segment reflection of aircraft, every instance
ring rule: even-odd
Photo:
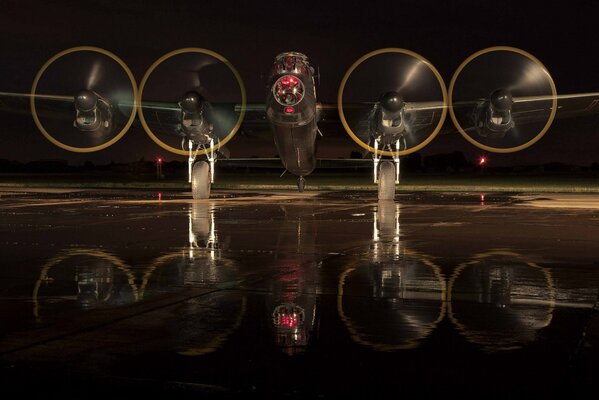
[[[187,246],[156,258],[148,267],[143,275],[140,290],[140,298],[143,298],[147,289],[160,291],[177,289],[184,285],[200,285],[217,283],[227,279],[229,274],[233,280],[238,271],[233,261],[222,255],[222,249],[228,247],[228,238],[220,239],[215,221],[213,205],[209,203],[193,202],[188,213],[188,225]]]
[[[301,216],[307,213],[305,207],[299,207],[300,214],[296,214],[294,206],[282,206],[285,216],[278,233],[277,244],[277,252],[283,255],[275,260],[275,267],[279,273],[271,284],[272,295],[267,302],[268,311],[271,316],[277,346],[288,355],[295,355],[303,352],[312,336],[318,331],[319,320],[316,293],[307,291],[311,289],[318,293],[319,266],[316,262],[306,262],[300,258],[296,259],[293,254],[306,254],[314,253],[317,242],[316,225],[309,214],[307,219]],[[288,253],[292,254],[290,259]]]
[[[151,294],[179,291],[184,287],[210,287],[230,281],[238,281],[240,272],[235,262],[223,255],[221,250],[227,247],[227,240],[220,241],[212,204],[193,202],[188,213],[188,246],[156,258],[147,268],[142,276],[139,292],[140,300]],[[184,319],[175,318],[168,324],[176,339],[178,353],[187,356],[201,356],[215,351],[225,343],[230,335],[239,328],[245,315],[247,300],[245,294],[225,291],[211,294],[210,308],[200,301],[185,301],[180,306],[180,312],[190,317]]]
[[[510,251],[496,250],[474,256],[472,260],[457,267],[449,281],[448,289],[449,303],[448,316],[458,329],[467,339],[489,351],[508,350],[517,348],[534,341],[539,330],[548,326],[551,322],[555,305],[555,289],[550,271],[534,263],[526,261],[523,257]]]
[[[378,351],[390,351],[417,347],[422,339],[428,336],[445,315],[445,284],[440,269],[425,256],[406,249],[400,238],[399,221],[399,206],[391,202],[379,202],[374,218],[373,240],[370,252],[347,267],[341,274],[339,280],[337,305],[339,314],[354,341]]]
[[[392,199],[400,176],[400,157],[414,152],[427,145],[441,129],[448,110],[457,129],[470,142],[488,151],[506,152],[519,151],[533,144],[543,136],[556,116],[575,116],[599,112],[599,93],[558,95],[548,72],[531,54],[512,48],[490,48],[474,54],[459,67],[451,82],[449,95],[440,75],[428,61],[415,53],[402,49],[381,49],[363,56],[349,69],[342,81],[337,104],[339,114],[332,112],[336,107],[317,103],[313,70],[306,55],[296,52],[283,52],[275,58],[265,105],[247,105],[244,86],[238,73],[225,58],[209,50],[194,48],[176,50],[164,56],[151,66],[141,82],[139,94],[132,74],[124,63],[113,54],[98,48],[82,47],[65,50],[48,61],[35,78],[31,94],[15,93],[0,93],[0,105],[4,110],[24,112],[30,104],[38,127],[49,140],[66,150],[84,152],[100,150],[116,142],[129,129],[138,110],[141,123],[152,138],[169,151],[188,156],[188,170],[194,198],[209,198],[217,155],[228,153],[222,146],[236,133],[245,117],[249,123],[268,121],[274,133],[276,147],[286,170],[298,176],[298,189],[303,191],[306,177],[316,166],[315,140],[318,132],[317,122],[339,118],[350,136],[361,146],[373,153],[374,179],[379,185],[379,199]],[[154,97],[169,93],[167,101],[146,101],[142,96],[143,89],[148,93],[155,82],[168,84],[168,88],[155,92]],[[178,149],[159,139],[159,135],[181,142]],[[241,96],[233,101],[222,98],[224,94],[239,91]],[[67,124],[53,124],[45,117],[66,120]],[[396,63],[386,62],[390,54],[401,57]],[[185,76],[175,85],[168,79]],[[205,155],[207,161],[194,162],[199,155]],[[162,63],[168,74],[159,75]],[[83,54],[80,59],[70,60],[76,54]],[[343,99],[348,92],[352,99]],[[185,58],[191,54],[199,59]]]
[[[137,301],[139,297],[134,277],[128,266],[118,257],[100,250],[92,249],[75,249],[62,252],[48,261],[41,269],[39,277],[35,284],[33,292],[34,316],[39,319],[41,305],[49,307],[51,303],[45,303],[44,298],[49,297],[70,300],[73,292],[77,292],[75,298],[78,305],[84,309],[92,309],[107,306],[121,305]],[[76,287],[71,284],[74,280]]]

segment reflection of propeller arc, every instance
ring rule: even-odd
[[[550,270],[527,260],[519,254],[508,250],[498,249],[475,255],[471,260],[458,266],[450,277],[447,290],[448,318],[465,338],[488,351],[512,350],[533,339],[536,331],[550,325],[552,321],[556,298],[556,290]],[[468,282],[468,297],[460,293],[455,293],[458,281],[468,271],[480,279],[492,280],[488,288],[480,287],[478,291],[472,292],[472,282]],[[473,311],[488,315],[490,310],[497,310],[492,317],[494,329],[484,326],[478,328],[465,322]],[[544,281],[546,293],[541,293],[545,299],[530,297],[539,293],[532,293],[528,287],[534,282],[530,276],[517,276],[527,273],[539,272]],[[470,311],[458,317],[456,308],[470,307]],[[498,265],[488,264],[498,259],[503,261]],[[474,315],[475,321],[484,323],[484,318],[478,318]],[[481,297],[474,300],[469,297],[474,295]],[[500,271],[505,273],[497,275]]]
[[[147,268],[143,274],[139,288],[139,298],[143,299],[151,278],[155,271],[161,268],[170,265],[168,264],[179,259],[187,260],[189,258],[187,252],[188,250],[183,248],[171,253],[163,255],[155,259]],[[230,268],[234,263],[232,260],[224,258],[219,258],[219,267]],[[202,258],[196,256],[193,262],[198,262],[202,260]]]
[[[349,135],[357,144],[371,152],[388,156],[406,155],[419,150],[431,142],[441,129],[447,112],[447,93],[442,77],[430,62],[418,54],[406,49],[394,48],[386,48],[374,51],[359,58],[345,73],[338,91],[338,110],[342,124]],[[402,147],[400,150],[385,147],[375,148],[373,143],[377,137],[383,137],[382,131],[386,131],[387,141],[398,142],[401,134]],[[378,130],[378,127],[396,127],[401,127],[394,133],[390,133],[391,129]],[[383,138],[383,145],[390,146]]]
[[[74,152],[94,152],[105,148],[117,142],[127,131],[133,123],[136,111],[135,102],[137,95],[137,84],[128,66],[119,58],[109,51],[95,47],[83,46],[68,49],[60,52],[48,60],[36,74],[30,94],[30,106],[36,126],[47,139],[60,148]],[[59,95],[49,95],[45,93],[62,93]],[[48,114],[53,118],[44,118]]]
[[[194,344],[193,338],[190,343],[183,346],[178,352],[178,354],[189,356],[201,356],[215,351],[223,345],[231,334],[237,330],[241,324],[246,313],[247,305],[247,299],[244,294],[240,299],[239,311],[233,323],[228,327],[212,337],[208,342],[200,344]],[[143,299],[153,274],[160,268],[166,267],[180,259],[188,260],[189,258],[185,248],[172,253],[166,254],[157,258],[151,263],[143,274],[139,288],[139,298]],[[219,268],[229,268],[233,265],[233,261],[223,258],[219,258]],[[194,259],[194,264],[203,259],[199,258]]]
[[[154,62],[145,73],[140,84],[138,99],[140,120],[147,134],[161,147],[175,154],[188,155],[189,150],[180,146],[181,137],[193,141],[198,141],[198,154],[206,154],[221,147],[229,141],[239,129],[245,113],[246,96],[244,84],[239,74],[233,65],[221,55],[210,50],[198,48],[182,48],[166,54]],[[195,93],[201,106],[196,113],[191,114],[190,120],[194,118],[205,122],[207,135],[215,139],[211,148],[203,133],[201,136],[206,143],[199,143],[199,137],[189,137],[190,129],[186,130],[182,119],[188,111],[184,110],[190,93]],[[235,111],[235,103],[241,103],[240,112]],[[236,90],[238,95],[232,102],[231,97]],[[207,79],[201,78],[207,73]]]
[[[409,250],[405,249],[402,258],[409,259],[413,259],[420,263],[420,266],[429,268],[439,285],[440,291],[438,298],[438,315],[429,321],[424,322],[420,319],[402,312],[401,307],[397,311],[405,323],[410,327],[412,332],[417,332],[415,337],[405,338],[398,343],[379,343],[375,342],[359,323],[350,317],[344,307],[345,285],[347,280],[351,274],[360,270],[359,266],[350,266],[341,273],[339,279],[337,295],[337,310],[339,315],[349,332],[351,337],[355,342],[378,351],[387,352],[416,348],[423,339],[430,335],[439,322],[444,319],[446,311],[446,304],[444,300],[446,296],[446,286],[440,268],[425,256]],[[423,301],[417,297],[418,301]]]
[[[554,82],[544,65],[532,55],[520,49],[511,47],[499,46],[478,51],[466,59],[458,68],[452,78],[449,88],[450,115],[457,129],[467,141],[484,150],[492,152],[505,153],[520,151],[532,145],[542,138],[553,122],[557,109],[557,94]]]
[[[47,281],[49,272],[52,268],[73,257],[81,256],[98,258],[106,261],[120,270],[126,275],[128,283],[132,291],[133,299],[136,303],[140,298],[139,293],[135,282],[135,278],[129,267],[118,257],[104,251],[96,249],[71,249],[63,252],[54,257],[41,267],[39,276],[35,283],[32,295],[33,309],[33,314],[36,319],[40,318],[39,312],[40,308],[39,299],[39,293],[42,283]]]
[[[240,307],[240,311],[232,325],[218,334],[207,343],[199,345],[189,345],[184,349],[179,350],[178,354],[185,356],[202,356],[213,352],[219,349],[227,340],[231,334],[238,330],[245,316],[247,309],[247,299],[245,295],[242,296]]]

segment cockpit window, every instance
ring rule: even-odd
[[[275,60],[275,74],[296,73],[307,73],[309,66],[308,60],[306,56],[300,53],[292,52],[287,53],[283,53],[278,55]]]
[[[302,81],[297,77],[293,75],[284,75],[277,80],[273,86],[272,90],[275,98],[278,103],[285,106],[293,106],[299,103],[303,99],[305,90]]]

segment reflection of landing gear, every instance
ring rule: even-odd
[[[394,200],[395,190],[395,167],[393,162],[389,161],[385,161],[380,165],[380,169],[378,178],[378,200]]]
[[[210,168],[208,163],[204,161],[199,161],[193,165],[192,174],[191,173],[192,194],[194,199],[208,199],[210,195],[211,181],[210,172]]]
[[[302,176],[301,176],[297,179],[298,191],[300,192],[304,192],[305,184],[305,178]]]

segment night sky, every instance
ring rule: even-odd
[[[599,3],[590,1],[406,1],[364,2],[346,1],[333,2],[165,1],[4,1],[0,15],[0,40],[1,58],[0,92],[29,92],[35,74],[45,61],[63,49],[83,45],[98,46],[115,53],[129,65],[139,83],[146,69],[161,55],[180,47],[203,47],[220,53],[235,65],[243,78],[250,102],[263,102],[266,90],[262,76],[268,72],[274,56],[283,51],[293,50],[307,53],[313,65],[320,67],[321,84],[317,89],[320,102],[333,103],[343,74],[354,61],[367,52],[383,47],[403,47],[421,54],[435,65],[448,85],[455,69],[470,54],[489,46],[506,45],[521,48],[533,54],[543,62],[552,75],[559,93],[599,92],[599,61],[597,39],[599,32]],[[149,139],[141,127],[132,128],[121,141],[106,150],[92,154],[75,154],[56,148],[38,132],[30,116],[9,114],[0,111],[3,121],[0,131],[0,158],[27,161],[39,159],[66,159],[76,165],[88,160],[99,163],[114,161],[132,161],[144,156],[149,159],[165,152]],[[545,137],[530,149],[511,155],[493,155],[496,164],[530,164],[556,161],[586,165],[599,160],[599,116],[556,121]],[[273,156],[276,152],[270,136],[253,144],[249,138],[234,138],[230,145],[231,156]],[[427,154],[462,150],[471,158],[481,152],[456,134],[436,138],[422,153]],[[360,148],[338,129],[320,148],[320,157],[340,157]],[[169,159],[184,159],[173,155]]]

